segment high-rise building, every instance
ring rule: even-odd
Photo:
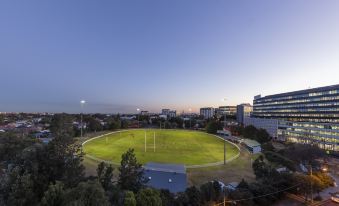
[[[255,97],[253,103],[253,111],[252,115],[254,118],[250,121],[245,120],[245,124],[249,124],[249,122],[255,126],[255,119],[277,119],[277,124],[276,137],[279,139],[302,143],[315,144],[325,149],[339,151],[339,85],[332,85],[334,86],[329,86],[278,94],[261,97],[260,95]]]
[[[235,106],[220,106],[220,107],[215,109],[215,112],[217,116],[221,116],[225,115],[225,112],[227,116],[236,116],[237,111],[237,107]]]
[[[213,117],[215,112],[215,109],[212,107],[206,107],[204,108],[200,108],[200,116],[201,114],[204,118],[205,119],[209,119]]]
[[[247,104],[243,104],[237,105],[236,110],[236,114],[237,122],[243,124],[244,124],[244,118],[246,117],[250,117],[250,116],[252,112],[252,106],[250,104],[246,103]]]

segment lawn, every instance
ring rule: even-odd
[[[203,132],[182,130],[172,130],[145,129],[141,130],[128,130],[107,135],[90,141],[84,144],[83,148],[85,153],[90,156],[104,160],[110,161],[119,165],[121,158],[121,154],[125,152],[130,148],[134,149],[138,161],[143,164],[148,162],[171,163],[190,165],[198,165],[223,161],[223,140],[220,139],[214,136]],[[231,158],[238,154],[238,150],[233,144],[226,143],[227,159]],[[145,134],[146,132],[147,149],[145,153]],[[155,152],[154,149],[154,134],[155,136]]]

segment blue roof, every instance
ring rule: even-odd
[[[187,178],[185,168],[185,166],[183,165],[165,164],[153,163],[149,163],[144,166],[145,169],[144,173],[144,177],[149,180],[148,181],[147,185],[154,188],[159,189],[168,189],[171,193],[183,192],[186,190],[187,184]]]

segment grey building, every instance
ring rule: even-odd
[[[167,164],[155,163],[151,162],[144,165],[145,172],[144,170],[144,177],[149,180],[148,181],[147,185],[154,188],[159,189],[167,189],[171,192],[174,193],[183,192],[186,190],[187,186],[187,182],[186,169],[184,165],[174,164]]]
[[[168,119],[169,118],[176,117],[176,110],[164,109],[162,109],[161,115],[166,115]]]
[[[237,105],[236,110],[236,118],[238,123],[244,124],[244,118],[246,117],[250,117],[251,114],[253,109],[252,110],[252,106],[250,104],[246,103],[247,104],[243,104]]]
[[[278,94],[262,97],[259,95],[254,98],[253,105],[253,111],[252,115],[254,118],[265,119],[273,119],[278,120],[277,138],[289,141],[310,144],[315,144],[326,150],[330,150],[339,151],[339,84],[330,86],[316,88]]]
[[[203,107],[205,108],[200,108],[200,115],[201,115],[205,118],[203,119],[208,119],[213,117],[215,113],[215,109],[212,107]]]

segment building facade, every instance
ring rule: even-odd
[[[243,104],[237,105],[236,110],[236,118],[238,123],[243,124],[244,124],[244,121],[245,117],[250,117],[251,114],[253,109],[251,105],[247,103],[248,104]]]
[[[164,115],[169,115],[170,109],[162,109],[162,110],[161,114]]]
[[[209,119],[213,117],[215,112],[215,109],[212,107],[206,107],[204,108],[200,108],[200,116],[201,114],[204,118],[205,119]]]
[[[309,144],[316,144],[322,148],[329,150],[339,151],[339,85],[332,85],[334,86],[329,86],[310,89],[273,95],[262,97],[260,95],[255,97],[253,103],[253,110],[252,117],[262,119],[273,119],[277,120],[278,128],[276,133],[277,139]]]
[[[237,111],[237,107],[235,106],[220,106],[220,107],[215,109],[215,111],[216,115],[221,116],[222,116],[226,114],[228,116],[235,116]]]

